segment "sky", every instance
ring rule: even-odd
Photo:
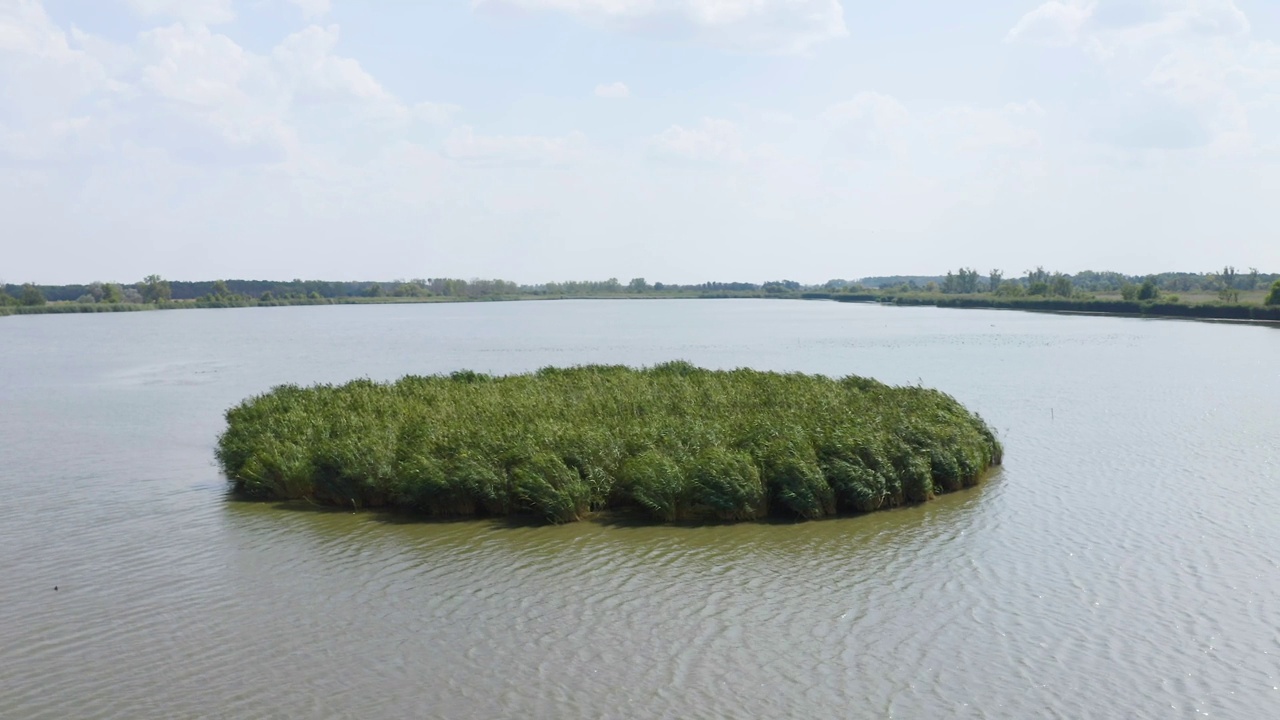
[[[1245,0],[668,0],[0,0],[0,280],[18,283],[131,282],[153,273],[172,279],[364,279],[500,277],[521,282],[639,277],[671,283],[792,279],[808,283],[885,274],[936,274],[964,266],[1019,275],[1025,270],[1209,271],[1226,265],[1280,272],[1280,1]]]

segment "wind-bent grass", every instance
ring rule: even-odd
[[[446,376],[408,377],[387,385],[361,379],[341,386],[281,386],[229,410],[216,455],[237,493],[262,499],[299,499],[349,506],[398,506],[435,516],[534,514],[552,522],[573,521],[599,508],[636,507],[655,520],[751,520],[770,514],[813,519],[841,512],[863,512],[930,499],[936,494],[974,485],[990,466],[1001,462],[1002,448],[988,426],[947,394],[919,387],[893,387],[858,377],[840,378],[748,370],[712,371],[677,362],[641,369],[616,366],[588,366],[501,377],[462,372]]]

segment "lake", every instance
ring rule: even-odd
[[[1195,322],[768,300],[635,300],[263,308],[0,318],[0,716],[17,718],[788,717],[1272,717],[1280,704],[1280,329]],[[413,522],[391,516],[233,501],[212,457],[226,408],[274,386],[474,369],[498,374],[583,363],[653,364],[675,358],[703,365],[860,376],[943,389],[989,421],[1005,443],[1005,464],[980,486],[921,506],[834,520],[701,527],[636,526],[605,520],[549,527],[491,521]]]

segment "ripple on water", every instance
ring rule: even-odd
[[[137,318],[30,320],[0,326],[0,498],[0,715],[27,718],[240,717],[784,717],[842,712],[855,716],[952,717],[1270,716],[1278,696],[1280,637],[1277,499],[1280,378],[1253,357],[1274,357],[1280,332],[1213,325],[797,303],[580,303],[432,308],[283,308],[278,312],[149,313]],[[374,515],[227,502],[209,458],[225,407],[280,382],[336,381],[479,366],[499,373],[564,362],[654,362],[680,356],[702,364],[864,375],[941,387],[991,420],[1006,442],[1007,465],[980,487],[919,507],[820,523],[640,528],[613,521],[543,529],[486,521],[416,523]]]

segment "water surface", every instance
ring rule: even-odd
[[[17,718],[260,717],[900,717],[1271,717],[1280,705],[1280,404],[1280,329],[1187,322],[809,302],[727,301],[613,301],[306,307],[5,318],[0,321],[0,716]],[[432,523],[229,501],[211,453],[226,407],[272,386],[472,369],[501,373],[591,362],[650,364],[674,359],[702,365],[865,375],[891,383],[939,386],[988,419],[1006,443],[1006,465],[982,486],[920,507],[829,521],[691,528],[594,523],[532,528],[485,521]]]

